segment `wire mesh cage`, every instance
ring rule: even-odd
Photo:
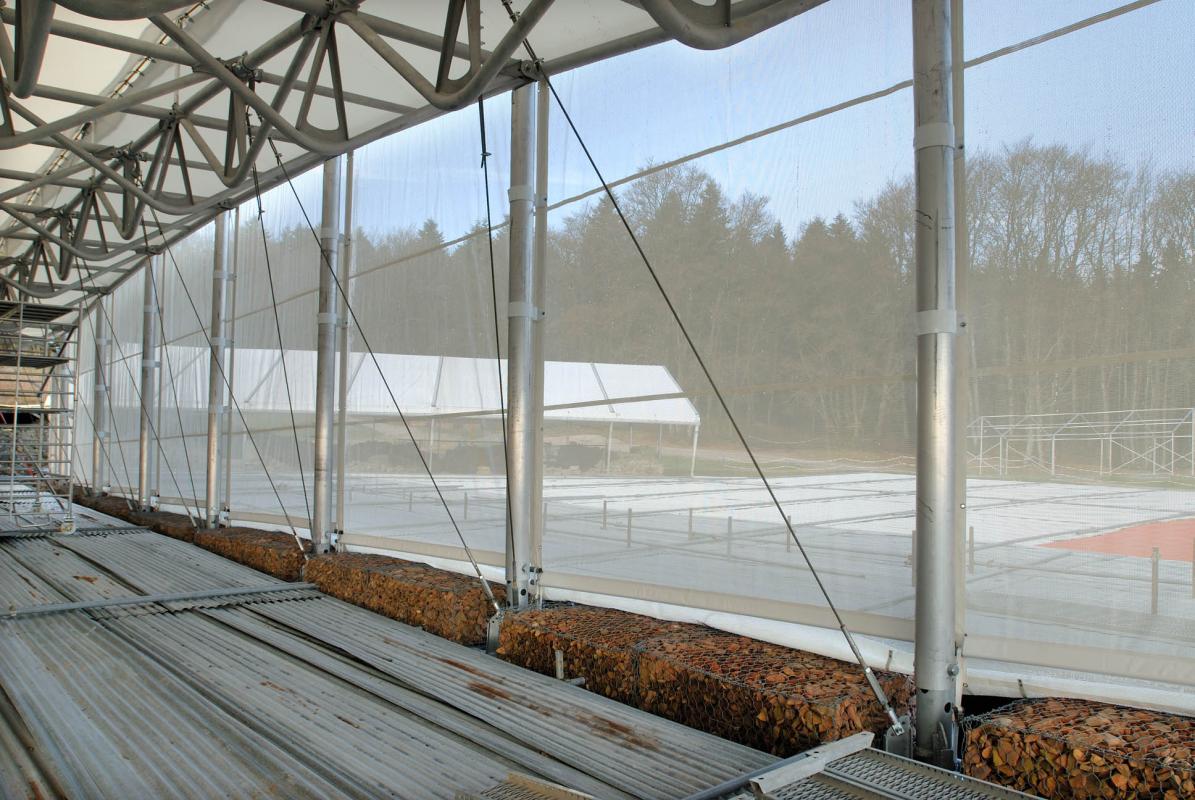
[[[425,565],[380,555],[357,553],[340,553],[315,558],[307,562],[304,576],[322,591],[405,623],[421,627],[432,633],[464,644],[477,645],[485,642],[487,622],[491,608],[476,577],[439,570]],[[499,604],[505,600],[505,587],[491,582],[490,587]]]
[[[301,548],[295,537],[288,533],[258,530],[250,528],[234,527],[195,531],[194,541],[198,546],[287,581],[297,581],[301,578],[306,556],[307,545],[305,540]]]
[[[1135,800],[1142,798],[1173,800],[1195,796],[1195,718],[1080,700],[1052,699],[1021,700],[982,715],[970,717],[965,721],[964,773],[1050,799],[1081,800],[1100,798],[1111,800]]]
[[[565,677],[582,677],[590,690],[714,734],[781,755],[789,755],[813,745],[867,730],[883,732],[888,721],[857,665],[692,624],[670,622],[611,609],[577,606],[561,606],[507,616],[502,627],[499,654],[505,659],[548,675],[562,668]],[[880,673],[880,681],[898,713],[911,709],[912,681],[904,675]]]
[[[567,677],[582,676],[589,690],[625,703],[638,705],[640,698],[637,664],[638,647],[643,641],[661,636],[678,635],[698,627],[605,608],[570,605],[560,605],[506,616],[502,626],[498,654],[505,659],[544,674],[556,674],[556,651],[563,653],[561,667]]]
[[[863,731],[882,733],[890,724],[857,665],[815,654],[710,629],[699,629],[686,634],[644,641],[636,648],[642,708],[783,757],[820,743],[835,740]],[[906,675],[879,673],[879,680],[897,713],[912,712],[913,683]]]

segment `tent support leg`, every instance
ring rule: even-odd
[[[93,328],[94,332],[95,360],[93,404],[93,421],[94,429],[92,459],[92,488],[95,493],[106,493],[108,489],[106,470],[108,453],[108,406],[107,401],[109,366],[109,352],[110,338],[104,331],[103,319],[105,312],[103,305],[107,299],[101,296],[98,300],[94,313]]]
[[[915,676],[917,708],[916,758],[950,768],[955,767],[956,717],[956,678],[959,669],[955,625],[955,561],[956,471],[955,336],[958,324],[955,293],[954,169],[955,139],[952,104],[952,54],[950,0],[913,0],[916,209],[915,255],[916,259],[918,400],[917,411]]]
[[[537,87],[536,101],[535,175],[533,269],[533,292],[532,305],[540,312],[531,326],[531,367],[532,373],[529,401],[533,442],[531,453],[532,463],[531,497],[530,504],[531,522],[530,565],[537,568],[542,565],[542,545],[545,521],[543,496],[544,462],[544,322],[546,295],[546,266],[548,246],[548,136],[550,113],[550,91],[542,80]],[[532,594],[538,597],[538,574],[533,574]]]
[[[699,430],[699,426],[694,426],[692,438],[692,448],[690,466],[690,477],[694,477],[698,450]]]
[[[348,362],[349,358],[349,334],[348,293],[352,291],[350,282],[353,269],[352,238],[353,234],[352,207],[354,171],[354,159],[353,150],[346,154],[344,202],[341,284],[345,291],[339,294],[337,307],[339,315],[337,331],[338,337],[336,444],[335,468],[336,474],[335,502],[336,506],[334,522],[337,532],[343,532],[345,525],[345,516],[347,457]]]
[[[235,216],[224,210],[217,215],[214,226],[214,262],[211,317],[209,331],[210,338],[205,497],[205,524],[212,528],[219,524],[221,511],[219,492],[222,417],[225,413],[228,401],[225,383],[228,370],[228,301],[229,285],[234,279],[234,262]]]
[[[222,494],[218,496],[219,510],[226,522],[230,522],[232,498],[232,436],[234,416],[231,412],[231,398],[235,397],[235,372],[236,284],[235,279],[238,261],[241,212],[239,205],[232,213],[231,253],[229,260],[228,296],[226,300],[225,347],[225,366],[227,381],[226,393],[227,399],[222,410],[223,423],[221,445],[220,478],[218,485]]]
[[[534,483],[537,470],[535,451],[536,405],[534,398],[535,329],[539,324],[540,311],[536,304],[536,289],[534,233],[535,103],[538,87],[531,84],[512,91],[511,145],[509,310],[508,315],[508,395],[507,433],[508,453],[507,476],[510,498],[510,537],[506,549],[506,579],[508,606],[520,609],[528,604],[534,567],[532,545]],[[542,401],[539,422],[542,426]]]
[[[317,334],[313,499],[311,529],[312,550],[316,553],[326,552],[331,548],[333,511],[331,486],[333,478],[331,436],[336,404],[336,354],[338,335],[338,314],[339,300],[337,288],[339,270],[342,227],[345,156],[338,156],[325,162],[323,166],[323,195],[320,246]]]
[[[151,510],[157,490],[154,483],[156,455],[154,436],[158,362],[157,357],[158,319],[154,273],[162,256],[150,255],[144,266],[143,321],[140,381],[140,397],[141,401],[138,460],[138,504],[141,510]]]

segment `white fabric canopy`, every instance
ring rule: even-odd
[[[355,353],[350,356],[348,413],[355,415],[393,415],[395,411],[386,382],[405,415],[416,417],[443,415],[498,415],[500,408],[498,364],[494,359],[398,354],[377,354],[381,374],[368,354]],[[651,423],[699,427],[701,418],[689,398],[680,396],[612,403],[622,398],[682,394],[682,389],[665,365],[617,364],[549,361],[545,363],[545,418],[583,422]],[[284,412],[288,410],[287,390],[278,349],[237,348],[233,373],[234,392],[243,412]],[[316,352],[308,350],[287,350],[285,364],[295,413],[314,413]],[[207,348],[171,346],[171,359],[177,365],[201,362],[207,355]],[[195,386],[189,393],[195,408],[206,404],[206,387]],[[501,364],[503,398],[508,368],[504,359]]]

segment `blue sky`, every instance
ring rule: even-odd
[[[667,43],[555,77],[557,88],[608,179],[623,177],[648,163],[672,159],[908,79],[911,74],[911,29],[908,0],[834,0],[728,51],[702,52]],[[966,97],[968,150],[992,150],[1030,138],[1039,143],[1058,143],[1160,168],[1195,168],[1195,94],[1189,90],[1195,69],[1195,1],[1161,0],[1122,16],[968,70]],[[748,191],[766,196],[791,236],[813,217],[852,212],[855,203],[912,171],[911,91],[904,91],[698,160],[733,196]],[[484,216],[477,111],[470,107],[358,151],[357,224],[373,236],[435,218],[450,239]],[[1119,6],[1108,0],[969,0],[966,13],[966,55],[970,58]],[[595,187],[593,175],[557,112],[551,126],[550,199],[554,201]],[[506,96],[487,101],[488,148],[491,153],[491,191],[497,220],[504,214],[510,102]],[[294,215],[280,208],[274,222],[285,226]],[[314,200],[315,176],[302,180]]]

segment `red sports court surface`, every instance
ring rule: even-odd
[[[1042,546],[1083,552],[1142,557],[1151,557],[1154,548],[1158,548],[1161,559],[1168,560],[1192,562],[1195,545],[1195,518],[1136,525],[1107,533],[1049,543]]]

